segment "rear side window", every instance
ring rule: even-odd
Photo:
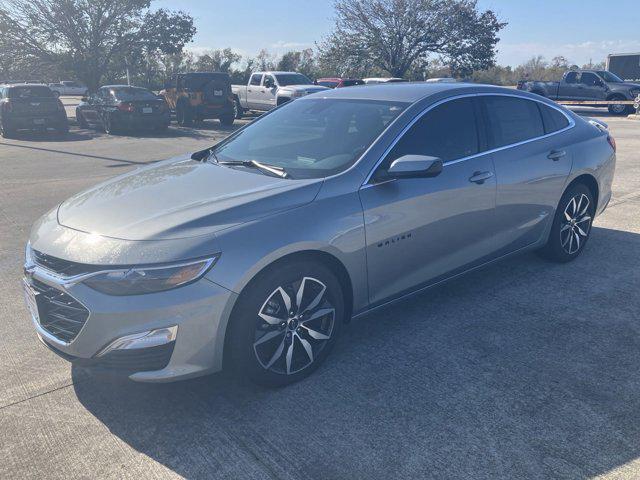
[[[408,130],[393,149],[384,165],[387,169],[392,161],[404,155],[413,154],[437,157],[446,162],[473,155],[479,152],[479,142],[473,98],[463,98],[443,103],[427,113]]]
[[[259,86],[261,82],[262,74],[253,74],[251,77],[250,81],[250,85],[257,86]]]
[[[538,104],[542,116],[544,127],[545,133],[547,134],[559,131],[569,126],[569,122],[565,115],[555,109],[548,106],[542,104]]]
[[[536,102],[520,98],[505,96],[489,96],[482,97],[487,109],[489,142],[491,149],[514,144],[544,135],[544,128],[541,115]]]

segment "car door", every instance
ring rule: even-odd
[[[493,154],[497,182],[496,219],[497,230],[496,241],[500,254],[506,254],[531,245],[541,240],[549,225],[572,166],[572,159],[569,141],[560,132],[570,127],[574,123],[559,109],[527,98],[504,95],[481,96],[484,108],[490,148],[497,149]]]
[[[372,177],[359,191],[364,213],[370,301],[374,304],[434,282],[485,262],[493,256],[496,182],[491,154],[482,153],[485,141],[479,134],[477,123],[477,102],[473,96],[446,101],[429,110],[404,133],[378,166]],[[443,171],[435,178],[410,178],[376,182],[377,177],[384,178],[384,172],[395,159],[407,153],[440,157],[444,163]]]
[[[599,76],[591,72],[583,72],[581,76],[580,81],[583,91],[584,98],[590,100],[605,100],[606,96],[606,88],[604,83]]]
[[[255,73],[251,75],[250,80],[247,87],[247,96],[246,94],[248,108],[260,110],[261,108],[261,98],[260,94],[262,89],[262,79],[263,75],[260,73]]]
[[[270,74],[265,74],[262,81],[262,88],[260,94],[261,109],[266,111],[271,109],[276,106],[278,85],[275,76]]]
[[[558,89],[558,100],[574,100],[578,98],[580,89],[580,84],[579,82],[580,76],[579,72],[572,71],[567,73],[566,73],[562,80],[559,84]]]

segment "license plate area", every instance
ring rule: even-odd
[[[25,280],[23,283],[23,287],[25,302],[26,306],[34,321],[39,324],[40,323],[39,312],[36,298],[37,294],[28,282]]]
[[[33,119],[33,124],[36,125],[43,125],[45,124],[45,120],[43,119]]]
[[[153,112],[153,108],[151,107],[143,107],[142,109],[142,113],[145,114],[151,114]]]
[[[222,96],[223,94],[223,90],[215,90],[213,91],[214,95],[215,96]]]

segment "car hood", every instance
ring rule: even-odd
[[[323,180],[288,180],[265,175],[257,171],[231,168],[184,158],[178,158],[143,168],[113,179],[72,197],[60,205],[57,214],[58,224],[75,230],[123,240],[158,240],[183,238],[211,234],[226,228],[311,202],[317,196]]]
[[[613,83],[609,84],[610,86],[618,88],[640,88],[640,84],[636,83],[629,82],[625,82],[623,83]]]

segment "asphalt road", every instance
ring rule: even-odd
[[[39,216],[73,193],[137,166],[211,144],[225,134],[214,121],[197,130],[174,128],[164,136],[114,137],[75,128],[64,142],[45,135],[0,141],[0,281],[4,288],[0,300],[0,478],[175,478],[269,479],[540,478],[639,478],[640,469],[640,122],[606,117],[618,142],[618,165],[612,204],[596,223],[589,245],[579,260],[569,265],[549,264],[530,253],[487,268],[348,324],[338,345],[324,366],[307,380],[283,389],[265,390],[218,376],[169,385],[141,385],[106,377],[94,377],[56,357],[38,342],[23,305],[20,283],[23,248],[31,225]]]

